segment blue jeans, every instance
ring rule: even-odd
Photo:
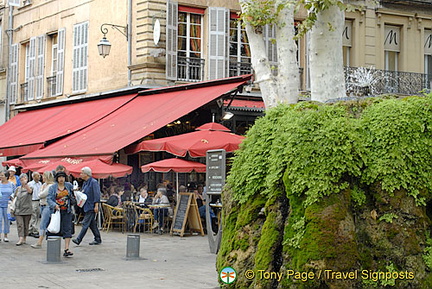
[[[168,208],[156,208],[158,209],[154,209],[154,217],[157,222],[158,220],[159,228],[161,229],[163,228],[164,218],[164,216],[168,216]]]
[[[41,220],[40,224],[39,233],[40,236],[44,236],[46,234],[46,230],[49,224],[50,220],[50,214],[51,216],[50,208],[47,206],[41,206],[40,208],[41,216]]]
[[[4,221],[4,227],[3,232],[4,234],[8,234],[10,231],[10,222],[8,218],[7,211],[7,206],[6,208],[0,207],[0,233],[2,233],[2,221]]]
[[[96,215],[94,211],[90,211],[85,213],[84,218],[82,222],[82,228],[77,238],[76,238],[78,242],[80,244],[84,237],[89,227],[94,236],[94,241],[100,243],[102,242],[100,233],[98,229],[97,223],[95,219]]]

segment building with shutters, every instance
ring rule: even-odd
[[[223,0],[126,0],[122,1],[112,0],[61,0],[0,0],[0,84],[0,97],[11,106],[8,114],[13,116],[18,109],[24,109],[30,105],[80,97],[90,97],[104,92],[137,87],[141,89],[221,78],[251,73],[251,54],[246,34],[237,14],[241,11],[237,1]],[[364,67],[377,79],[374,90],[379,93],[390,92],[412,94],[429,87],[432,73],[432,1],[354,1],[365,4],[360,10],[346,13],[343,53],[348,82],[352,82],[351,76],[360,68]],[[308,35],[298,41],[298,60],[302,82],[300,89],[307,92],[309,88],[308,47]],[[277,72],[277,43],[273,42],[274,32],[269,25],[262,33],[270,61],[274,63]],[[100,26],[105,23],[117,25],[117,29],[107,26],[109,32],[105,35],[111,44],[111,53],[104,58],[98,55],[97,45],[103,36]],[[256,101],[259,96],[256,85],[252,92],[240,94],[244,100]],[[304,20],[304,12],[296,14],[296,23]],[[257,114],[262,111],[262,107],[256,109]]]

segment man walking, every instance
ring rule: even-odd
[[[39,194],[42,184],[40,181],[41,177],[39,173],[37,172],[33,172],[32,175],[32,179],[33,180],[28,183],[29,187],[31,187],[33,191],[32,196],[32,213],[30,222],[29,227],[29,236],[32,236],[36,238],[39,238],[39,231],[38,222],[40,213]]]
[[[97,226],[97,223],[95,217],[99,210],[100,196],[100,190],[98,182],[92,177],[92,172],[89,167],[85,167],[81,169],[80,178],[84,180],[82,192],[87,195],[87,199],[83,207],[84,214],[84,218],[82,222],[82,228],[77,238],[71,240],[76,244],[79,245],[82,241],[89,227],[92,232],[94,236],[94,241],[90,242],[89,245],[98,245],[102,243],[101,236]]]

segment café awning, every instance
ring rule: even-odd
[[[105,99],[89,101],[28,111],[19,113],[0,127],[0,156],[6,156],[23,155],[44,147],[46,143],[75,132],[94,123],[120,107],[132,99],[136,94]]]
[[[108,156],[168,124],[212,101],[235,90],[249,79],[250,75],[170,87],[154,89],[144,91],[127,103],[103,118],[81,130],[54,143],[44,148],[31,153],[21,158],[25,163],[33,159],[84,156]]]

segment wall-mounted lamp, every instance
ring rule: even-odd
[[[103,57],[104,58],[109,55],[111,47],[111,46],[110,42],[106,39],[106,35],[108,32],[108,28],[104,27],[106,25],[110,26],[115,29],[117,30],[125,36],[127,41],[128,41],[128,25],[124,26],[112,24],[111,24],[106,23],[102,24],[100,29],[103,34],[103,38],[102,38],[97,46],[98,46],[99,55]]]

